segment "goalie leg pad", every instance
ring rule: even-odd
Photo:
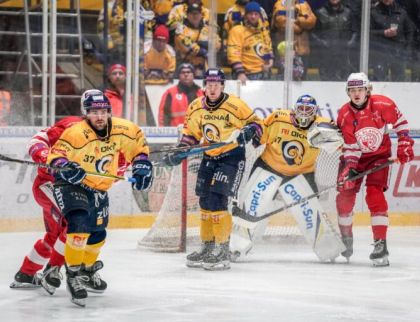
[[[297,222],[300,229],[307,242],[311,245],[312,249],[321,261],[333,260],[341,254],[346,248],[341,239],[335,227],[331,223],[317,198],[313,198],[291,208],[293,216]],[[303,175],[298,175],[295,178],[280,186],[279,191],[283,198],[287,204],[294,202],[313,194],[313,191]]]
[[[275,207],[272,202],[282,181],[281,177],[271,172],[260,167],[257,167],[253,172],[245,187],[243,192],[239,197],[239,207],[255,216],[261,216],[272,210]],[[233,219],[234,224],[230,242],[230,248],[232,252],[238,252],[242,254],[248,253],[252,247],[253,243],[261,237],[264,232],[268,222],[268,219],[255,224],[253,229],[247,228],[241,225],[239,219],[235,217]]]

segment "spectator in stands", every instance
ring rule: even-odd
[[[420,82],[420,0],[406,0],[401,2],[401,4],[406,11],[411,20],[414,24],[415,30],[413,40],[412,52],[411,69],[411,81]]]
[[[176,64],[176,57],[175,50],[168,44],[169,38],[169,33],[167,27],[164,25],[159,25],[156,29],[153,35],[153,40],[150,40],[145,43],[144,60],[145,58],[145,80],[146,84],[166,84],[172,80]]]
[[[357,35],[356,28],[353,24],[354,21],[351,10],[343,5],[340,0],[328,0],[324,6],[315,12],[316,16],[316,26],[312,33],[312,39],[315,40],[312,44],[312,48],[318,49],[312,53],[319,68],[321,81],[343,81],[347,79],[348,75],[351,71],[348,63],[349,57],[349,50],[355,46]]]
[[[9,125],[11,98],[10,92],[6,91],[0,90],[0,126],[5,126]]]
[[[182,25],[175,31],[175,44],[178,56],[181,61],[189,63],[193,65],[195,78],[202,79],[204,75],[204,71],[207,70],[207,62],[209,39],[209,27],[204,22],[202,4],[193,3],[188,5],[186,19]],[[221,41],[219,36],[217,36],[217,40],[215,45],[217,50],[219,50],[221,46]]]
[[[222,34],[223,50],[224,55],[228,54],[227,53],[227,44],[229,32],[235,25],[239,25],[243,24],[244,15],[245,11],[245,6],[251,1],[247,0],[236,0],[235,5],[229,8],[225,15]],[[261,16],[260,18],[263,22],[264,27],[268,30],[270,29],[269,22],[268,18],[263,8],[262,7],[260,12]]]
[[[174,6],[180,4],[182,0],[160,0],[154,1],[152,0],[152,9],[155,15],[155,21],[157,25],[166,24],[168,20],[169,13]]]
[[[245,8],[245,15],[243,21],[243,25],[237,25],[232,28],[229,33],[227,54],[228,62],[232,67],[233,73],[233,77],[241,81],[244,86],[248,80],[259,80],[266,79],[271,67],[273,66],[273,55],[271,39],[268,30],[266,30],[261,19],[261,6],[256,2],[249,2]]]
[[[176,5],[173,7],[169,14],[167,24],[168,29],[173,33],[179,26],[181,29],[187,16],[187,10],[190,5],[195,4],[201,5],[202,14],[203,16],[203,20],[204,24],[208,24],[209,19],[210,15],[209,10],[203,6],[201,0],[184,0],[182,4]]]
[[[279,69],[277,77],[278,80],[284,80],[285,58],[286,42],[284,41],[277,46],[278,57],[278,61],[276,65],[279,66]],[[301,81],[304,73],[304,68],[302,60],[300,56],[296,54],[296,52],[294,49],[293,54],[293,70],[292,72],[293,76],[293,80],[297,81]]]
[[[190,64],[185,63],[180,65],[177,71],[179,82],[178,84],[166,90],[162,97],[159,109],[158,120],[159,126],[176,126],[183,123],[189,104],[198,97],[203,95],[203,89],[194,83],[194,67]]]
[[[108,72],[108,76],[107,83],[102,85],[98,89],[103,92],[110,102],[112,107],[112,115],[118,117],[125,117],[124,110],[125,95],[124,94],[125,90],[126,76],[126,69],[124,65],[120,64],[114,64],[109,68]]]
[[[306,70],[308,65],[310,52],[310,46],[309,42],[308,31],[313,29],[316,23],[316,17],[307,2],[302,0],[295,0],[294,8],[295,12],[294,29],[294,38],[296,41],[296,52],[302,59],[305,69],[304,80],[306,77]],[[278,0],[275,5],[273,12],[272,28],[275,30],[275,45],[285,40],[286,18],[286,11],[285,2],[281,0]]]
[[[405,81],[405,76],[406,62],[411,51],[414,33],[414,25],[403,8],[393,0],[380,0],[380,3],[371,9],[370,48],[371,60],[374,74],[373,79],[377,81],[396,81],[400,82]],[[388,71],[392,72],[388,78]]]

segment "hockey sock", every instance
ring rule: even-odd
[[[203,242],[208,241],[213,241],[214,237],[213,232],[213,221],[211,213],[209,211],[201,209],[201,216],[200,235],[201,239]]]
[[[385,239],[386,239],[387,233],[388,224],[389,224],[388,214],[385,210],[385,212],[372,212],[371,215],[371,223],[373,235],[374,240]]]
[[[64,256],[66,240],[66,235],[62,233],[61,233],[55,243],[54,246],[49,263],[52,266],[57,266],[61,267],[64,263],[65,261]]]
[[[65,259],[68,266],[79,266],[82,264],[84,256],[86,246],[89,235],[88,233],[71,233],[67,235],[67,239],[65,249]]]
[[[105,240],[102,241],[96,244],[88,245],[86,247],[83,259],[83,263],[88,267],[92,266],[96,261],[98,257],[102,247],[104,245],[105,241]]]
[[[353,212],[349,212],[351,213],[338,213],[338,223],[340,231],[343,237],[344,236],[351,236],[353,235],[352,231],[353,223]]]
[[[213,214],[213,230],[215,238],[215,243],[218,244],[225,243],[229,241],[229,238],[232,231],[232,216],[227,212],[229,211],[221,211]]]

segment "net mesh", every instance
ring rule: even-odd
[[[151,229],[138,243],[138,247],[163,252],[177,252],[181,250],[182,236],[182,165],[173,168],[169,185],[163,204]],[[203,155],[193,155],[188,158],[187,169],[187,217],[186,234],[187,245],[199,244],[200,220],[198,198],[195,194],[195,188],[198,169]],[[290,209],[270,217],[261,242],[284,242],[295,243],[302,242],[303,238],[290,210]],[[316,162],[315,177],[319,190],[335,184],[339,161],[340,152],[328,153],[321,150]],[[336,189],[330,189],[318,198],[331,222],[336,225],[337,217],[335,202]],[[248,144],[246,158],[246,168],[239,192],[243,190],[248,178],[253,164],[263,150],[264,145],[256,149]],[[279,208],[283,206],[281,199],[276,201]]]

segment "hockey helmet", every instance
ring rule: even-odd
[[[316,100],[312,96],[308,95],[301,95],[298,99],[295,105],[295,110],[294,108],[295,116],[295,121],[299,127],[304,128],[308,128],[316,118],[318,107]]]
[[[81,96],[81,109],[82,115],[86,115],[84,105],[85,100],[90,96],[93,95],[103,95],[103,93],[99,90],[95,89],[91,89],[84,92]]]
[[[365,87],[369,95],[372,90],[372,86],[366,74],[362,72],[358,73],[352,73],[348,78],[346,84],[346,91],[348,95],[351,88]]]
[[[99,109],[107,109],[109,114],[113,111],[112,110],[111,104],[108,98],[102,93],[98,94],[94,94],[89,96],[84,100],[82,108],[82,113],[85,117],[90,110]]]
[[[221,82],[222,85],[224,85],[226,79],[223,70],[215,68],[210,68],[205,72],[204,77],[203,85],[206,86],[206,83],[209,82]]]

